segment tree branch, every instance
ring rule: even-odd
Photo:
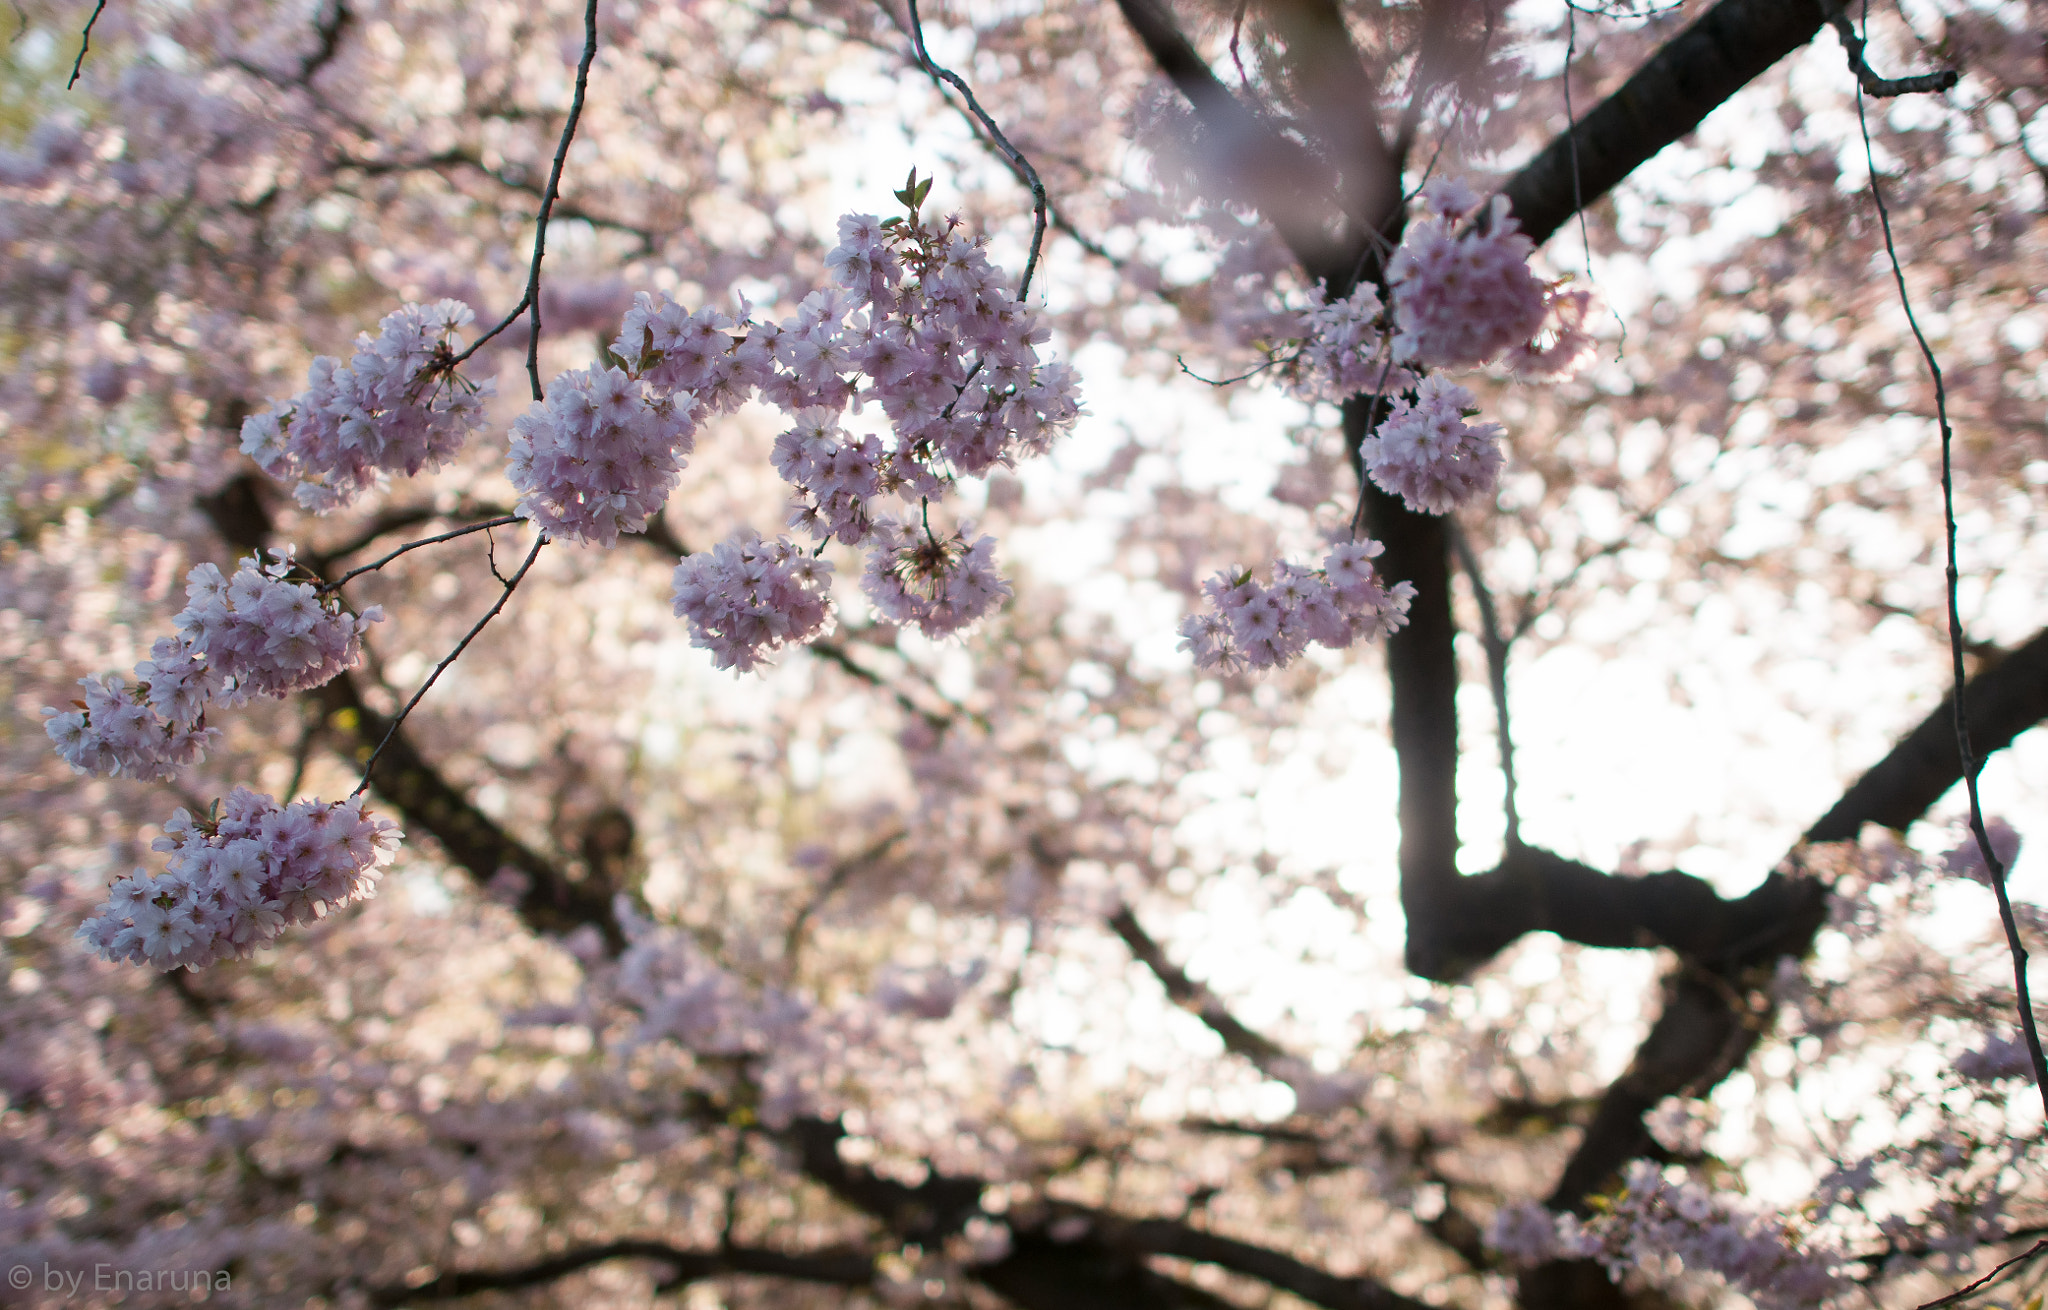
[[[1246,107],[1220,82],[1180,30],[1162,0],[1117,0],[1120,11],[1155,63],[1189,102],[1204,133],[1197,145],[1204,170],[1225,194],[1258,207],[1302,265],[1318,278],[1339,276],[1356,263],[1356,241],[1331,236],[1342,213],[1326,170],[1304,149]]]
[[[1591,204],[1664,147],[1691,133],[1712,110],[1816,34],[1824,21],[1818,0],[1723,0],[1659,50],[1625,84],[1527,163],[1502,189],[1525,233],[1539,245],[1584,205]]]
[[[767,1249],[729,1246],[707,1251],[684,1250],[655,1240],[627,1239],[573,1250],[535,1263],[501,1269],[446,1272],[416,1287],[391,1287],[372,1290],[369,1295],[374,1305],[393,1307],[419,1301],[451,1300],[491,1291],[512,1291],[545,1285],[603,1263],[621,1259],[652,1261],[667,1266],[671,1273],[658,1284],[658,1292],[673,1291],[694,1282],[724,1275],[752,1275],[846,1287],[868,1287],[875,1279],[874,1257],[867,1252],[843,1247],[796,1254]]]
[[[1174,1003],[1196,1016],[1222,1039],[1227,1050],[1241,1056],[1263,1070],[1292,1058],[1281,1046],[1241,1023],[1209,988],[1189,977],[1144,930],[1129,907],[1125,905],[1107,919],[1110,927],[1138,959],[1152,972]]]
[[[484,888],[508,867],[525,882],[513,909],[534,932],[560,935],[587,924],[598,929],[613,954],[624,949],[624,936],[612,912],[613,888],[594,878],[580,882],[514,837],[483,812],[424,758],[407,734],[365,705],[355,674],[346,671],[330,682],[301,694],[319,713],[338,752],[359,766],[383,740],[384,754],[371,786],[376,796],[399,811],[410,834],[424,833],[440,844],[445,855]],[[229,482],[220,492],[198,501],[218,532],[237,550],[259,552],[272,542],[274,530],[255,475],[246,474]]]

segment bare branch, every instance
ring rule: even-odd
[[[495,616],[502,610],[516,587],[530,569],[549,538],[543,533],[538,535],[532,548],[521,566],[504,585],[501,595],[488,611],[472,626],[453,650],[439,662],[425,681],[390,724],[383,739],[364,762],[362,778],[352,795],[358,795],[370,785],[371,774],[378,759],[400,726],[442,674]]]
[[[372,562],[350,570],[335,580],[321,584],[318,589],[323,592],[335,591],[352,579],[364,573],[377,570],[410,551],[495,527],[511,525],[521,521],[518,515],[505,515],[455,529],[438,535],[409,542]]]
[[[1944,92],[1954,87],[1960,79],[1959,71],[1951,69],[1896,79],[1885,79],[1874,72],[1865,60],[1866,39],[1857,32],[1848,15],[1843,0],[1820,0],[1828,21],[1840,38],[1850,68],[1864,93],[1881,99],[1907,94]]]
[[[1009,140],[995,121],[981,105],[967,82],[955,72],[937,65],[927,50],[917,0],[906,0],[914,51],[920,64],[936,82],[954,87],[962,96],[968,108],[999,149],[1012,168],[1025,182],[1033,197],[1034,228],[1026,263],[1021,277],[1017,299],[1026,300],[1040,254],[1048,219],[1047,189],[1029,160]]]
[[[81,75],[83,61],[88,51],[92,30],[105,8],[106,0],[97,0],[94,9],[82,31],[80,47],[74,62],[74,67],[66,84],[66,90],[73,88]]]
[[[1208,987],[1190,978],[1145,931],[1127,905],[1109,917],[1108,924],[1138,960],[1153,973],[1175,1004],[1197,1016],[1223,1040],[1226,1049],[1247,1059],[1262,1069],[1290,1059],[1284,1048],[1238,1021]]]
[[[598,0],[587,0],[584,19],[584,43],[576,72],[571,106],[554,157],[539,209],[529,276],[522,299],[512,312],[450,361],[449,368],[459,365],[526,312],[530,314],[530,329],[527,347],[527,368],[534,401],[545,399],[538,371],[537,352],[542,329],[539,291],[547,230],[560,186],[563,169],[585,103],[589,72],[598,47]]]

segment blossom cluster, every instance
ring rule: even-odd
[[[994,566],[994,538],[984,535],[968,542],[974,523],[964,521],[955,533],[943,539],[884,517],[873,525],[873,542],[862,581],[863,589],[879,611],[892,622],[912,625],[933,636],[944,636],[970,628],[1011,591]]]
[[[782,536],[771,542],[744,528],[709,551],[685,557],[674,571],[673,613],[688,620],[695,644],[711,651],[716,668],[750,671],[778,648],[811,640],[829,630],[833,618],[826,591],[833,567]]]
[[[1783,1222],[1738,1211],[1730,1202],[1689,1179],[1673,1182],[1654,1165],[1640,1159],[1629,1166],[1622,1190],[1586,1221],[1528,1204],[1504,1207],[1488,1231],[1488,1243],[1512,1259],[1531,1264],[1554,1258],[1589,1258],[1599,1261],[1616,1280],[1633,1270],[1655,1276],[1674,1274],[1673,1263],[1690,1272],[1716,1274],[1764,1310],[1790,1310],[1817,1305],[1846,1287],[1836,1270],[1843,1258],[1840,1253],[1812,1243],[1801,1246]]]
[[[241,448],[268,474],[282,481],[299,480],[294,494],[301,504],[321,512],[343,506],[386,474],[412,475],[446,461],[484,421],[483,406],[495,383],[473,385],[454,372],[451,361],[461,340],[454,333],[474,317],[469,306],[446,298],[432,306],[408,303],[382,320],[377,337],[359,334],[356,353],[347,364],[332,356],[318,356],[311,366],[308,390],[244,421]]]
[[[206,710],[216,700],[232,705],[252,695],[278,697],[327,682],[359,659],[361,631],[383,616],[377,608],[352,616],[309,584],[287,581],[293,566],[289,552],[273,552],[271,563],[246,556],[231,579],[210,563],[198,565],[188,574],[187,605],[174,619],[179,634],[155,641],[150,658],[136,665],[137,682],[132,687],[113,674],[82,679],[86,697],[67,712],[47,706],[45,730],[61,756],[79,772],[162,780],[199,759],[218,732],[204,725]]]
[[[1298,328],[1301,345],[1286,375],[1289,390],[1302,401],[1338,403],[1353,395],[1399,393],[1417,384],[1413,372],[1394,363],[1378,324],[1384,310],[1377,289],[1369,283],[1362,282],[1344,297],[1319,304],[1299,314]]]
[[[388,861],[401,835],[391,822],[368,816],[359,797],[332,803],[308,800],[281,806],[271,797],[238,787],[218,807],[217,815],[199,818],[180,808],[152,847],[171,854],[165,872],[153,877],[140,869],[114,883],[103,906],[78,930],[78,936],[108,961],[151,965],[165,970],[245,957],[278,936],[287,925],[315,921],[331,908],[373,895],[379,866]]]
[[[756,396],[787,411],[794,421],[774,445],[773,466],[794,491],[788,526],[817,541],[869,546],[865,589],[888,617],[942,635],[969,627],[1009,590],[993,570],[991,539],[967,542],[965,525],[945,539],[925,531],[923,542],[877,505],[887,497],[918,502],[923,517],[960,476],[976,476],[1044,451],[1080,414],[1075,373],[1063,362],[1041,362],[1036,348],[1048,335],[1027,306],[1008,292],[980,244],[958,230],[957,219],[929,225],[918,218],[914,182],[908,220],[845,215],[826,263],[838,286],[807,295],[790,319],[764,323],[706,308],[692,313],[658,293],[638,294],[611,352],[651,406],[673,404],[678,413],[715,414]],[[824,630],[816,576],[795,586],[717,564],[678,569],[676,611],[690,618],[694,642],[712,649],[720,667],[752,668],[764,651]],[[531,462],[523,505],[563,498],[552,481],[566,471]],[[886,420],[886,433],[850,433],[841,424],[874,406]],[[733,539],[734,559],[765,560],[759,537],[747,529]],[[783,602],[796,608],[778,616],[763,611]]]
[[[694,440],[696,399],[688,393],[648,393],[642,382],[616,368],[572,370],[555,378],[545,399],[514,421],[508,474],[519,494],[518,511],[550,534],[610,547],[622,532],[640,532],[673,491]]]
[[[1527,265],[1534,246],[1508,211],[1507,197],[1496,195],[1482,218],[1477,215],[1477,197],[1460,182],[1438,181],[1424,188],[1425,216],[1411,223],[1386,269],[1397,327],[1392,346],[1399,357],[1434,367],[1472,367],[1486,364],[1535,336],[1542,327],[1546,308],[1543,282]]]
[[[1399,495],[1412,510],[1440,515],[1492,490],[1504,459],[1499,442],[1505,431],[1498,423],[1466,421],[1478,412],[1472,392],[1437,375],[1423,379],[1413,401],[1396,397],[1386,419],[1360,445],[1360,459],[1374,482],[1389,493]]]
[[[1414,589],[1411,583],[1382,584],[1370,561],[1384,549],[1375,541],[1337,543],[1318,571],[1284,561],[1276,564],[1272,583],[1262,586],[1246,571],[1218,574],[1202,586],[1216,609],[1187,617],[1180,626],[1181,649],[1192,651],[1196,667],[1232,670],[1245,666],[1260,669],[1285,665],[1313,643],[1336,649],[1393,632],[1403,625]]]

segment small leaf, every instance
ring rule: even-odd
[[[901,225],[903,221],[902,216],[894,216],[882,221],[879,226],[884,230],[889,230]]]
[[[933,179],[926,177],[915,189],[912,204],[913,208],[921,205],[929,194]]]

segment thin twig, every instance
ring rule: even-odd
[[[364,763],[362,777],[351,796],[359,795],[368,787],[374,765],[401,725],[441,675],[508,602],[513,591],[529,570],[549,539],[544,533],[539,535],[523,564],[506,583],[502,594],[493,605],[472,627],[452,651],[440,661],[419,689],[392,721],[378,745]]]
[[[1965,679],[1965,636],[1959,609],[1958,531],[1954,505],[1953,431],[1948,414],[1944,381],[1937,359],[1919,324],[1907,289],[1877,171],[1862,92],[1859,88],[1857,106],[1872,194],[1904,312],[1934,385],[1941,454],[1941,479],[1946,550],[1946,598],[1951,655],[1953,723],[1961,775],[1968,795],[1969,825],[1988,870],[2014,967],[2017,1005],[2038,1091],[2048,1109],[2048,1067],[2033,1012],[2027,973],[2028,955],[2020,936],[2006,887],[2006,869],[1994,851],[1983,820],[1978,783],[1982,763],[1974,758],[1963,697]]]
[[[1511,851],[1520,846],[1517,788],[1505,674],[1510,641],[1503,633],[1494,597],[1482,574],[1478,558],[1468,536],[1456,522],[1447,524],[1461,565],[1472,587],[1482,621],[1482,642],[1487,660],[1490,688],[1495,707],[1499,759],[1504,781],[1504,843]]]
[[[1276,356],[1240,375],[1221,379],[1212,379],[1204,377],[1191,369],[1180,355],[1176,354],[1176,362],[1181,372],[1199,382],[1216,387],[1225,386],[1249,379],[1270,368],[1291,362],[1299,357],[1300,351],[1293,355],[1282,357]]]
[[[2028,1250],[2003,1262],[1981,1278],[1954,1292],[1919,1306],[1916,1310],[1932,1310],[1960,1302],[1984,1287],[2008,1268],[2029,1260],[2048,1249],[2048,1239],[2044,1239]]]
[[[968,83],[957,74],[936,64],[928,53],[916,0],[906,0],[914,51],[921,65],[932,78],[958,89],[972,113],[988,132],[999,149],[1025,179],[1033,197],[1034,226],[1032,238],[1017,297],[1020,302],[1026,299],[1040,254],[1048,221],[1048,200],[1045,186],[1030,162],[1009,140],[979,102]]]
[[[540,285],[547,229],[559,189],[567,155],[585,104],[589,73],[597,48],[598,0],[587,0],[585,12],[585,39],[576,74],[571,106],[552,162],[550,174],[541,198],[528,281],[521,300],[512,312],[450,361],[449,369],[461,364],[525,313],[530,313],[530,330],[526,365],[534,401],[545,399],[538,372],[537,353],[541,332]]]
[[[1593,261],[1588,217],[1583,200],[1577,141],[1577,122],[1572,102],[1571,77],[1576,45],[1576,19],[1579,9],[1577,5],[1568,3],[1567,25],[1568,39],[1561,82],[1567,119],[1566,140],[1569,148],[1573,193],[1573,208],[1580,226],[1588,284],[1594,284]],[[1620,331],[1620,340],[1617,347],[1617,361],[1621,358],[1626,346],[1627,327],[1619,312],[1615,310],[1614,317]]]
[[[1861,91],[1874,97],[1887,98],[1907,94],[1945,92],[1957,85],[1960,75],[1956,69],[1946,69],[1934,73],[1895,79],[1880,78],[1865,60],[1866,38],[1857,32],[1848,15],[1843,0],[1821,0],[1823,11],[1840,38],[1851,70],[1857,78]]]
[[[472,533],[519,522],[518,515],[506,515],[483,522],[470,525],[430,537],[409,542],[371,563],[352,569],[333,581],[321,584],[318,589],[322,593],[334,591],[358,575],[380,569],[400,556],[418,548],[446,541]]]
[[[81,76],[83,60],[88,52],[91,33],[106,4],[106,0],[98,0],[82,32],[80,47],[74,63],[74,67],[66,85],[67,90],[71,89]]]
[[[1254,94],[1249,78],[1242,61],[1240,51],[1240,41],[1242,25],[1247,12],[1248,0],[1239,0],[1235,10],[1229,47],[1229,51],[1242,85],[1247,94]]]

